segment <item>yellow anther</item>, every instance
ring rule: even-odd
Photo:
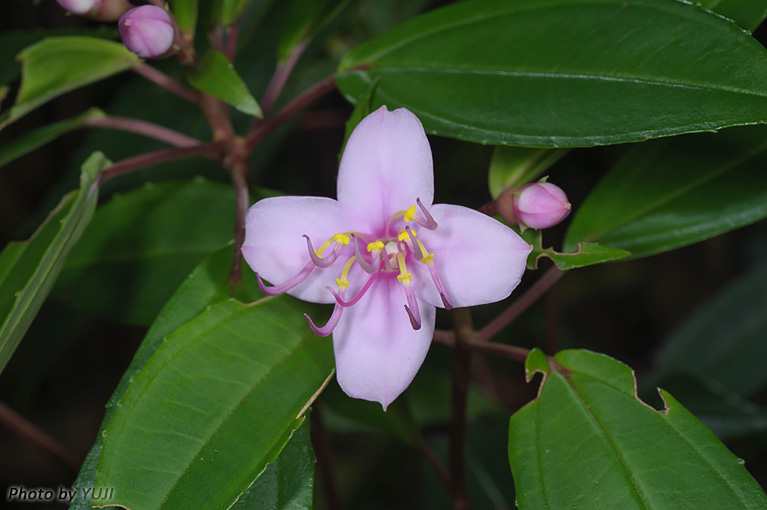
[[[401,283],[405,284],[409,284],[413,277],[414,276],[410,273],[405,273],[398,275],[397,278]]]
[[[351,283],[347,280],[343,279],[336,279],[337,287],[338,285],[339,290],[343,290],[349,287]]]
[[[398,234],[398,240],[401,241],[406,241],[410,238],[406,230],[402,229],[404,230],[400,230]]]
[[[346,246],[350,241],[350,236],[347,235],[342,233],[338,233],[333,236],[332,240],[338,243],[342,246]]]
[[[378,240],[376,241],[368,244],[367,246],[367,250],[368,252],[372,252],[374,250],[383,250],[385,245],[382,241]]]
[[[433,254],[435,253],[431,253],[426,255],[419,261],[421,262],[428,265],[432,263],[435,255]]]
[[[404,213],[404,221],[407,223],[415,219],[416,215],[416,206],[410,206]]]

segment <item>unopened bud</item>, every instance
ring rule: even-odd
[[[130,10],[120,18],[118,25],[122,40],[126,47],[141,58],[151,58],[163,55],[172,47],[174,38],[174,28],[170,16],[164,9],[151,5],[143,5]]]
[[[61,7],[70,12],[75,14],[82,15],[87,14],[94,10],[96,10],[103,0],[57,0],[57,2]]]
[[[540,229],[548,228],[561,222],[570,212],[571,206],[564,191],[556,185],[546,182],[534,182],[504,193],[499,197],[496,203],[498,212],[507,222],[529,228]]]
[[[129,0],[57,0],[60,6],[72,13],[101,21],[114,21],[118,19],[127,11],[133,7]]]

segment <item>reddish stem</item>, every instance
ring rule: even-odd
[[[144,167],[169,161],[205,155],[211,157],[218,157],[225,146],[222,142],[210,142],[208,143],[203,143],[190,147],[173,148],[165,149],[144,154],[126,159],[113,164],[101,173],[99,179],[99,185],[115,177]]]
[[[480,353],[489,354],[514,360],[516,361],[525,362],[531,350],[521,347],[504,344],[481,341],[474,341],[466,346],[469,350]],[[456,346],[455,338],[451,332],[440,330],[436,330],[433,341],[450,346]]]
[[[35,445],[44,451],[56,460],[72,474],[77,474],[79,463],[75,457],[71,453],[52,437],[2,402],[0,402],[0,422],[12,432],[22,439]]]
[[[307,45],[308,41],[304,41],[294,47],[285,63],[278,66],[273,75],[262,98],[260,106],[265,115],[268,115],[283,89],[296,64],[302,55]]]
[[[226,51],[225,53],[228,58],[230,62],[234,62],[235,57],[237,48],[237,43],[239,32],[240,25],[241,21],[238,20],[230,26],[228,32],[226,43]]]
[[[202,143],[197,139],[183,134],[171,129],[152,123],[136,119],[110,116],[87,119],[84,123],[85,126],[112,129],[136,133],[151,138],[179,147],[188,147],[197,145]]]
[[[566,273],[555,266],[553,266],[530,287],[521,297],[516,300],[505,310],[493,320],[480,330],[477,337],[478,341],[484,341],[488,340],[497,334],[515,319],[537,300]]]
[[[153,67],[145,63],[142,63],[130,69],[131,70],[156,84],[191,102],[199,103],[199,94],[195,91],[187,88],[181,85],[170,77]]]
[[[282,124],[301,110],[309,105],[321,97],[335,89],[335,85],[334,76],[330,75],[307,89],[280,110],[273,116],[267,119],[250,130],[246,138],[246,150],[249,152]]]

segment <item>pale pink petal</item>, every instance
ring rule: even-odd
[[[420,303],[422,326],[418,331],[412,329],[405,307],[406,299],[402,285],[391,275],[379,278],[361,301],[352,307],[345,309],[340,322],[333,333],[338,384],[351,397],[380,402],[384,409],[408,387],[426,357],[432,339],[435,323],[435,308],[425,302]]]
[[[361,121],[349,138],[340,165],[338,180],[338,201],[356,210],[371,222],[378,235],[392,214],[416,205],[416,199],[420,198],[425,206],[429,207],[433,200],[433,166],[430,146],[420,122],[414,114],[403,108],[389,112],[384,105]]]
[[[494,219],[474,210],[460,206],[444,204],[436,204],[429,210],[439,225],[436,230],[418,229],[417,234],[429,252],[435,254],[434,262],[449,293],[453,306],[460,307],[472,306],[504,300],[519,283],[524,272],[527,256],[533,248],[511,229]],[[426,266],[418,261],[407,266],[414,275],[413,284],[419,297],[426,302],[442,307],[442,302]]]
[[[355,213],[335,200],[319,197],[275,197],[259,201],[249,209],[246,218],[246,235],[242,253],[249,266],[264,279],[275,285],[285,282],[297,274],[310,260],[306,240],[301,236],[309,235],[316,249],[327,239],[336,234],[352,231],[363,222]],[[303,300],[320,303],[334,303],[335,299],[325,286],[330,285],[335,287],[335,279],[341,275],[343,265],[354,253],[351,243],[345,246],[341,256],[327,269],[316,268],[305,281],[287,293]]]

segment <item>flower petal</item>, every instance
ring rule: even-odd
[[[390,112],[383,106],[363,119],[349,137],[339,168],[337,195],[340,202],[356,210],[371,222],[376,229],[383,229],[391,214],[415,205],[418,197],[427,208],[433,202],[433,168],[431,150],[421,123],[414,114],[403,108]]]
[[[407,301],[401,284],[390,275],[379,279],[360,302],[352,307],[345,309],[340,322],[333,333],[333,338],[337,371],[337,380],[342,389],[351,397],[380,402],[384,409],[409,386],[426,357],[432,338],[435,325],[435,308],[427,303],[420,302],[422,326],[419,330],[413,330],[403,305]]]
[[[525,269],[527,257],[533,248],[512,230],[496,220],[477,211],[460,206],[444,204],[435,204],[430,211],[440,226],[435,230],[418,229],[418,235],[430,253],[435,253],[434,263],[442,278],[455,306],[462,307],[480,305],[505,299],[519,283]],[[427,267],[422,262],[407,266],[414,274],[414,288],[421,299],[436,306],[442,307],[442,301],[433,283]]]
[[[250,208],[246,217],[246,235],[242,250],[244,258],[254,271],[273,284],[281,284],[296,275],[310,260],[306,241],[303,235],[308,235],[317,247],[334,234],[351,231],[363,221],[355,213],[335,200],[319,197],[274,197],[259,201]],[[316,268],[305,281],[292,289],[287,293],[303,300],[320,303],[332,303],[336,301],[324,286],[335,285],[335,279],[340,276],[344,263],[354,253],[350,244],[344,247],[344,253],[327,269]]]

